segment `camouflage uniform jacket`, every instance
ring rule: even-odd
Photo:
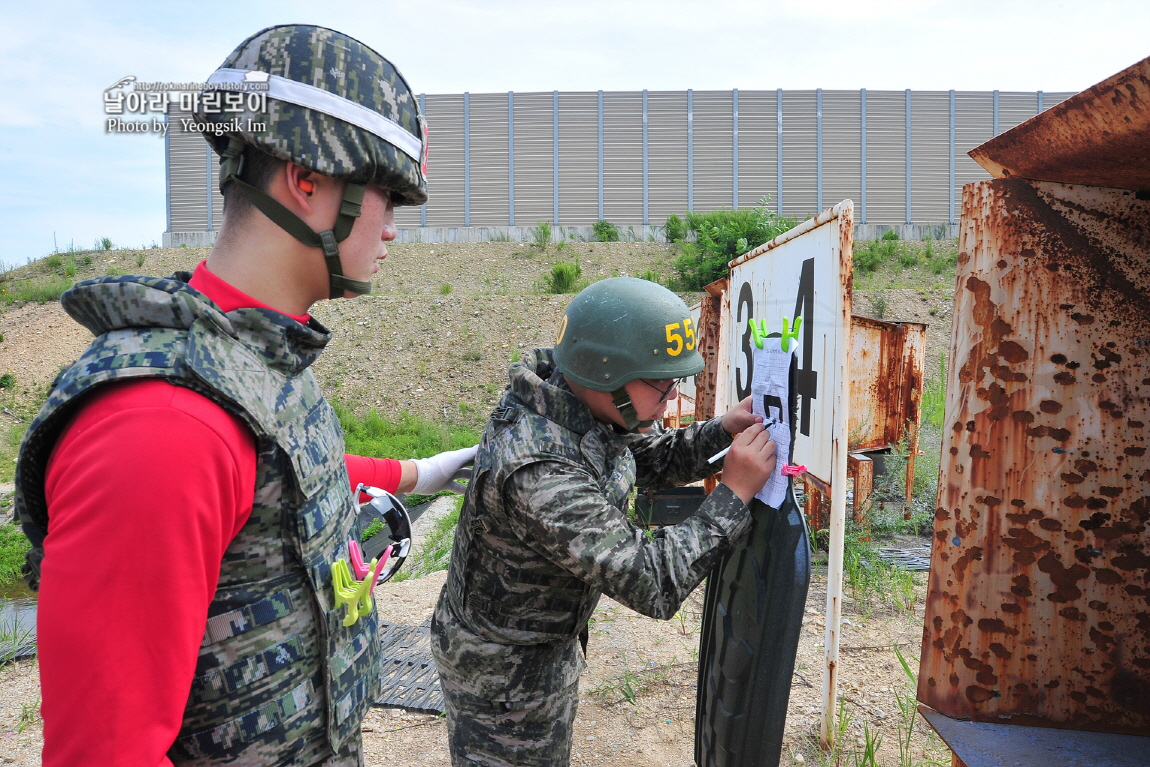
[[[730,489],[721,484],[691,519],[649,535],[626,520],[626,508],[633,485],[664,487],[692,482],[716,471],[706,460],[731,442],[718,419],[675,430],[656,430],[641,436],[621,434],[593,417],[554,370],[550,350],[541,348],[510,368],[510,384],[483,436],[457,529],[448,578],[434,613],[432,651],[443,678],[486,700],[534,700],[574,684],[585,665],[578,641],[602,593],[645,615],[668,620],[716,562],[751,526],[750,511]]]
[[[62,372],[22,443],[16,477],[15,511],[34,546],[29,558],[30,583],[36,581],[49,519],[43,490],[48,456],[81,397],[93,387],[108,381],[157,376],[196,391],[242,418],[255,434],[257,455],[256,491],[250,518],[225,551],[181,731],[169,754],[175,763],[212,764],[234,761],[273,765],[356,764],[362,716],[379,691],[378,617],[374,612],[346,629],[332,603],[331,567],[355,532],[357,510],[350,493],[341,427],[308,368],[331,337],[314,319],[307,327],[269,309],[240,309],[224,314],[210,299],[185,284],[191,275],[182,273],[170,278],[112,277],[78,283],[60,299],[67,312],[97,336],[78,361]]]

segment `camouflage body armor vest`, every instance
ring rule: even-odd
[[[511,386],[494,411],[477,452],[473,476],[460,514],[445,594],[452,609],[476,635],[488,641],[516,645],[569,642],[581,636],[599,600],[600,592],[543,556],[512,532],[501,502],[503,485],[516,470],[539,461],[561,461],[592,471],[607,501],[624,512],[636,477],[635,459],[626,448],[611,455],[596,420],[568,389],[544,382],[553,372],[549,350],[535,350],[539,363],[533,371],[523,362],[513,368]]]
[[[356,532],[356,513],[344,461],[344,442],[338,421],[308,368],[331,337],[317,322],[304,327],[285,315],[262,309],[240,309],[224,314],[207,298],[185,284],[191,274],[180,273],[171,278],[109,277],[77,284],[60,299],[67,312],[97,336],[79,360],[61,374],[22,443],[16,477],[15,511],[33,545],[25,575],[36,588],[48,519],[43,487],[48,457],[81,396],[101,383],[155,376],[196,391],[243,419],[255,434],[257,454],[255,496],[250,519],[226,549],[180,734],[168,755],[177,764],[259,763],[269,765],[358,764],[362,715],[378,695],[380,664],[376,611],[345,629],[342,610],[333,609],[331,567]]]

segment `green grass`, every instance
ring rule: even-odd
[[[940,352],[940,363],[937,374],[928,379],[925,383],[921,404],[922,422],[938,429],[942,429],[944,422],[946,375],[946,356],[944,352]]]
[[[860,292],[867,291],[906,288],[924,288],[953,287],[956,274],[957,254],[957,240],[942,240],[905,241],[896,239],[884,238],[870,241],[856,240],[853,246],[853,275],[856,297]]]
[[[0,284],[0,305],[9,306],[18,302],[47,303],[58,301],[61,294],[73,285],[73,280],[65,276],[57,276],[51,275],[42,279],[38,278],[19,280],[11,280]]]
[[[856,608],[863,612],[881,607],[892,607],[906,611],[915,603],[915,574],[899,566],[887,563],[878,557],[877,545],[865,540],[866,534],[852,523],[848,523],[845,538],[843,571],[844,585],[850,592]]]
[[[0,525],[0,587],[10,587],[21,580],[21,569],[24,563],[24,557],[30,546],[29,542],[19,527],[13,524]]]
[[[477,444],[480,433],[475,428],[429,421],[416,415],[406,413],[393,420],[380,415],[374,410],[370,410],[365,417],[358,417],[350,407],[338,402],[333,402],[333,407],[344,431],[347,451],[352,454],[380,458],[407,459],[428,457],[446,450],[458,449]]]
[[[400,581],[421,577],[430,573],[447,569],[449,565],[455,530],[459,520],[463,496],[455,496],[455,507],[452,512],[439,519],[422,544],[414,550],[393,580]]]

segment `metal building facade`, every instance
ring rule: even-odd
[[[623,227],[660,226],[672,212],[753,206],[768,196],[770,209],[801,219],[845,198],[855,200],[859,225],[956,224],[963,184],[989,177],[966,153],[972,148],[1065,100],[1071,93],[934,91],[736,90],[729,91],[633,91],[431,94],[419,96],[430,127],[429,201],[425,206],[396,210],[399,228],[532,226],[541,220],[564,226],[588,226],[602,217]],[[201,136],[180,131],[180,114],[172,111],[167,142],[168,244],[209,244],[222,219],[222,200],[215,188],[219,167]]]

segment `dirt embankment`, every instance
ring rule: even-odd
[[[331,344],[313,368],[328,394],[362,412],[371,407],[391,416],[406,410],[432,418],[472,424],[481,422],[505,385],[507,364],[527,348],[550,345],[569,296],[545,294],[541,286],[553,262],[578,259],[586,279],[641,274],[647,270],[670,277],[673,254],[667,245],[652,243],[575,243],[541,252],[523,243],[394,244],[376,279],[374,294],[351,301],[324,301],[313,307],[314,316],[335,332]],[[66,316],[58,304],[28,304],[9,308],[0,315],[0,374],[11,373],[16,377],[15,402],[33,406],[60,369],[80,354],[92,336]],[[926,360],[928,376],[938,368],[939,352],[949,345],[952,289],[919,288],[855,291],[854,309],[860,315],[929,323]],[[192,267],[206,256],[206,249],[180,249],[139,251],[113,251],[87,254],[93,263],[79,265],[77,279],[117,272],[162,275]],[[8,275],[14,281],[45,272],[41,261]]]

